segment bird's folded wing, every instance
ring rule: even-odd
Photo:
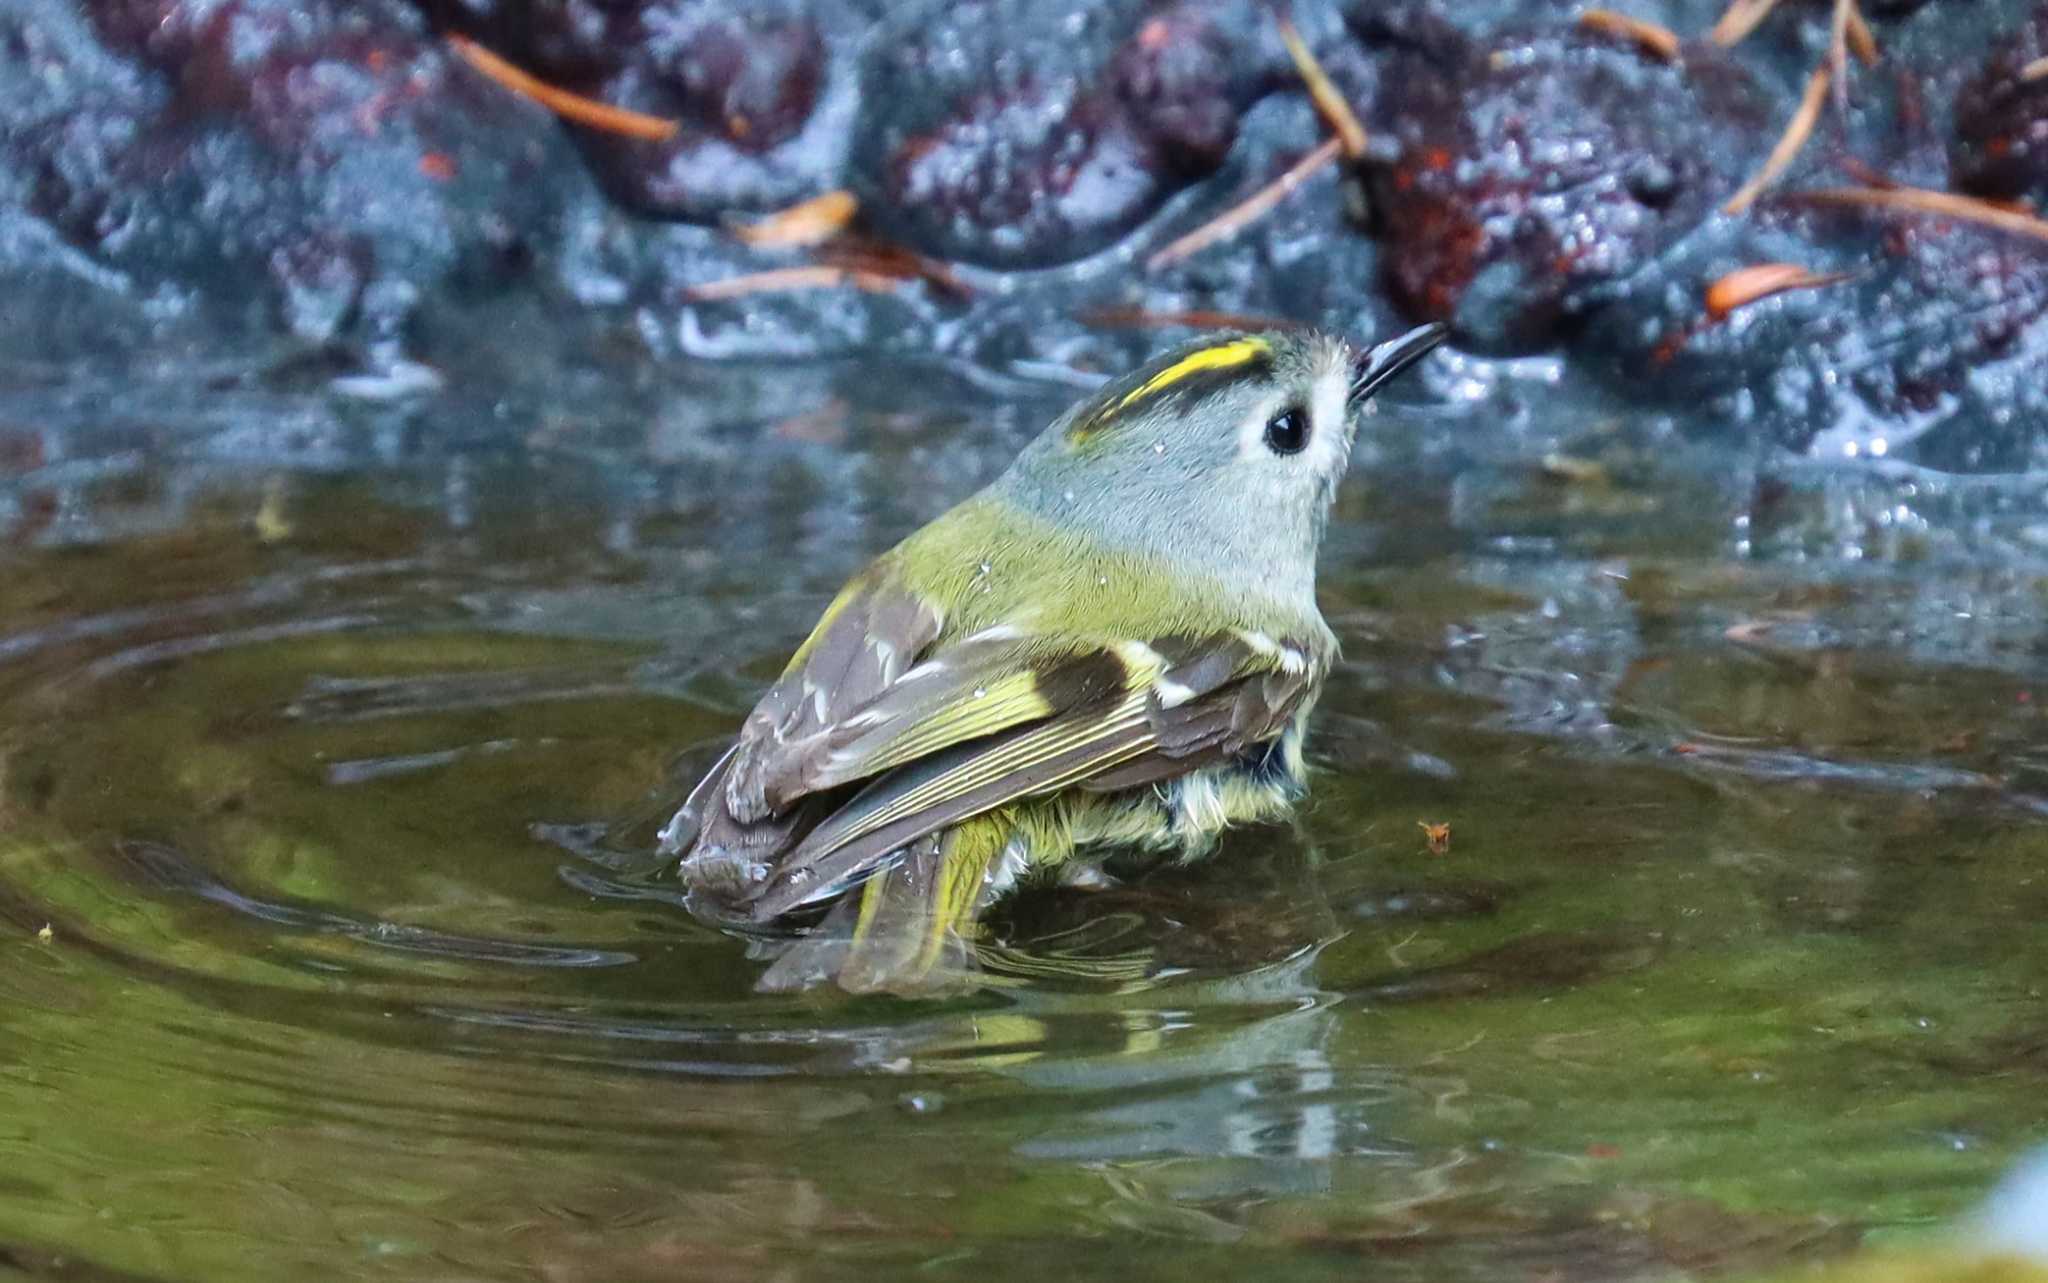
[[[939,611],[893,580],[887,561],[878,562],[849,583],[829,606],[779,678],[749,714],[719,775],[724,807],[734,821],[751,824],[786,810],[790,800],[802,792],[806,762],[826,750],[835,731],[890,690],[941,634],[942,620]]]
[[[873,780],[780,857],[751,905],[754,916],[763,920],[836,893],[869,873],[914,839],[1025,796],[1044,794],[1140,765],[1144,780],[1164,778],[1277,734],[1315,683],[1307,648],[1239,631],[1207,636],[1105,644],[1054,657],[1036,657],[1014,647],[972,656],[967,644],[930,662],[959,666],[943,686],[949,693],[931,703],[905,702],[895,716],[874,723],[875,736],[855,735],[834,751],[848,756],[819,765],[816,779],[838,783]],[[1000,690],[1013,707],[1033,710],[1023,718],[964,736],[957,728],[976,723],[972,705]]]
[[[780,858],[815,821],[825,794],[951,747],[1115,695],[1124,670],[1111,658],[1070,662],[1071,656],[1037,657],[1047,649],[1041,640],[1012,629],[995,629],[935,647],[942,625],[941,613],[896,581],[886,559],[855,579],[830,606],[779,678],[746,718],[731,750],[705,774],[663,834],[663,847],[703,869],[726,868],[736,876]]]

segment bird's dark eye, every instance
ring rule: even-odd
[[[1309,416],[1299,407],[1290,407],[1270,419],[1263,434],[1266,445],[1276,454],[1290,455],[1300,452],[1308,443],[1310,433]]]

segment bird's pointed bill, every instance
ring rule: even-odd
[[[1353,404],[1359,404],[1370,398],[1383,386],[1444,342],[1450,333],[1448,327],[1439,323],[1430,323],[1367,349],[1355,364],[1350,395]]]

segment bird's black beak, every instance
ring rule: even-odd
[[[1444,342],[1449,333],[1448,327],[1440,323],[1430,323],[1367,349],[1355,364],[1350,393],[1351,404],[1358,405],[1369,399],[1384,385]]]

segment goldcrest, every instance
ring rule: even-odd
[[[1359,410],[1382,385],[1441,343],[1446,331],[1432,324],[1360,353],[1336,338],[1276,332],[1212,337],[1167,353],[1075,406],[1037,437],[996,481],[883,553],[844,587],[663,833],[663,850],[678,855],[694,908],[759,925],[821,913],[762,976],[763,989],[791,989],[831,979],[850,991],[923,992],[971,976],[978,916],[1025,879],[1072,877],[1120,848],[1201,856],[1227,826],[1283,817],[1305,790],[1304,724],[1339,648],[1315,601],[1315,562],[1334,494],[1349,462]]]

